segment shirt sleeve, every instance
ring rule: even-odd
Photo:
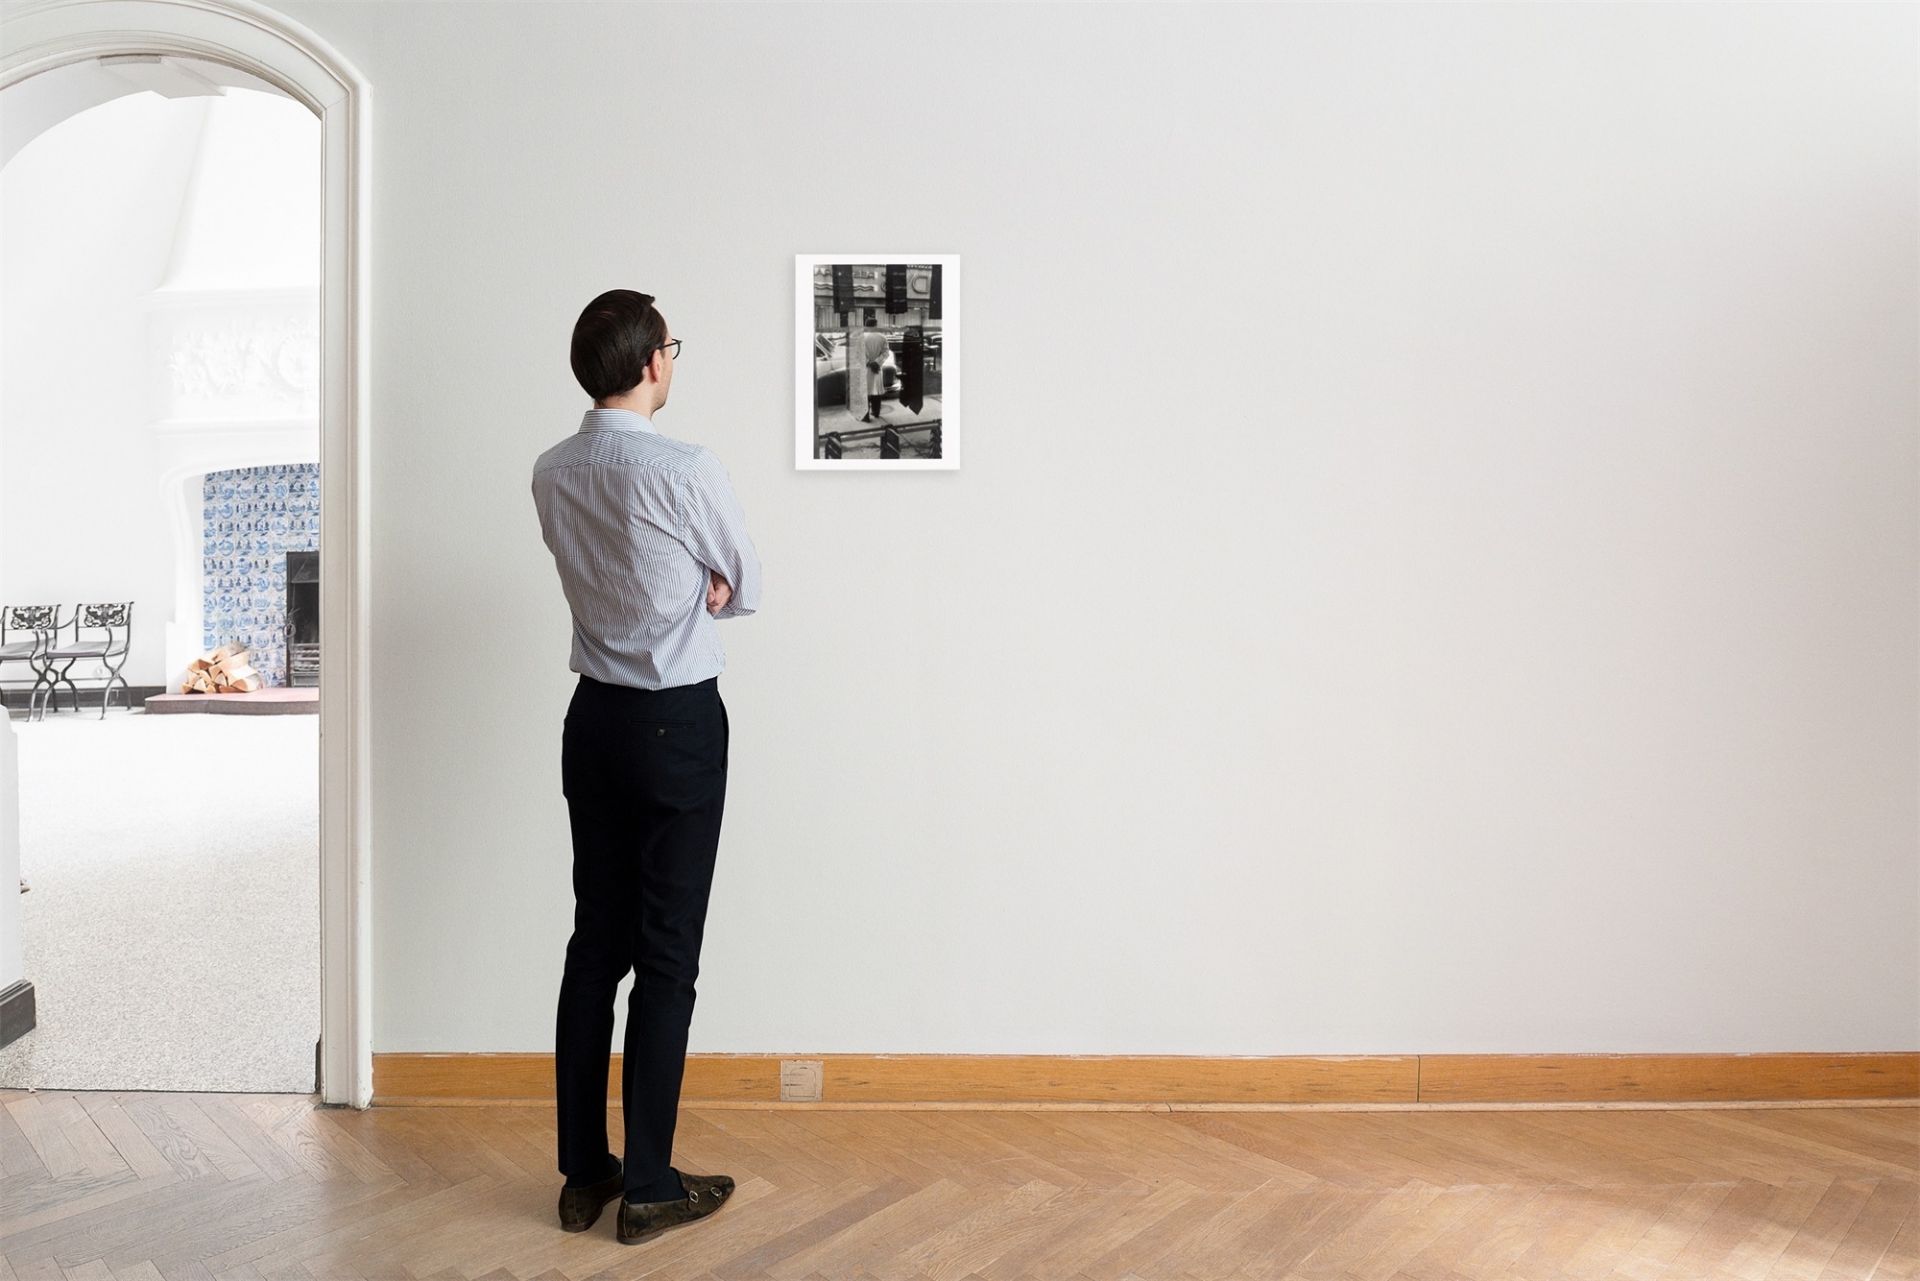
[[[680,487],[681,540],[704,567],[719,573],[732,589],[728,603],[710,616],[719,619],[750,615],[759,608],[761,591],[761,565],[745,527],[745,519],[728,474],[716,455],[703,448]]]

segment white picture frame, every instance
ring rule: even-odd
[[[896,252],[892,253],[816,253],[795,255],[795,468],[802,470],[956,470],[960,461],[960,423],[958,412],[959,255]],[[883,374],[893,373],[877,396],[868,395],[866,364],[846,358],[855,346],[878,350]],[[886,312],[886,267],[905,267],[906,311]],[[831,270],[834,266],[854,269],[840,278],[852,288],[838,296],[852,308],[835,309]],[[917,382],[897,365],[917,350],[920,362]],[[879,456],[890,449],[900,456]]]

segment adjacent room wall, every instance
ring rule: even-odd
[[[374,83],[374,850],[376,1051],[547,1050],[572,903],[559,759],[569,620],[527,491],[533,457],[577,426],[587,402],[566,368],[569,327],[588,298],[614,285],[654,292],[685,344],[660,430],[713,447],[730,469],[766,567],[763,611],[725,625],[732,780],[690,1047],[697,1052],[1286,1053],[1890,1050],[1920,1047],[1917,784],[1915,13],[1905,6],[336,4],[284,2]],[[864,250],[960,254],[965,462],[951,474],[797,473],[792,464],[793,254]]]
[[[165,680],[162,620],[172,615],[173,565],[148,402],[147,319],[140,301],[165,275],[210,99],[166,100],[142,93],[96,106],[42,133],[0,171],[0,225],[4,225],[5,287],[1,294],[0,434],[5,434],[4,470],[0,470],[0,538],[5,544],[0,592],[9,604],[63,604],[66,618],[75,602],[134,600],[132,647],[124,673],[130,684],[155,685]],[[7,678],[29,678],[24,667],[8,665]],[[75,675],[98,669],[78,663]]]

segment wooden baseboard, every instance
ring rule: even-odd
[[[142,707],[147,697],[165,692],[165,686],[131,686],[124,689],[116,687],[110,711],[121,711],[131,707]],[[29,709],[33,693],[31,688],[0,688],[0,706],[9,711]],[[80,686],[77,691],[80,710],[93,709],[97,712],[105,693],[102,687]],[[74,714],[73,700],[75,694],[64,686],[59,687],[57,708],[50,706],[46,714],[50,717],[64,712],[69,715]]]
[[[1317,1104],[1321,1105],[1750,1102],[1920,1099],[1920,1052],[1848,1053],[1293,1056],[1281,1057],[864,1055],[691,1055],[681,1088],[683,1104],[820,1104],[1116,1106]],[[552,1101],[554,1056],[534,1053],[388,1054],[374,1055],[374,1104]],[[622,1055],[611,1057],[608,1097],[618,1102]]]

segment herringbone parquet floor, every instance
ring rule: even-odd
[[[310,1096],[0,1091],[0,1280],[234,1278],[316,1281],[638,1277],[874,1281],[881,1278],[1076,1279],[1372,1278],[1651,1281],[1827,1281],[1912,1278],[1920,1268],[1920,1111],[1910,1107],[1739,1108],[1463,1111],[980,1110],[686,1107],[678,1128],[676,1162],[689,1170],[732,1173],[739,1187],[720,1213],[632,1247],[615,1242],[612,1206],[586,1234],[559,1230],[551,1106],[317,1108]]]

